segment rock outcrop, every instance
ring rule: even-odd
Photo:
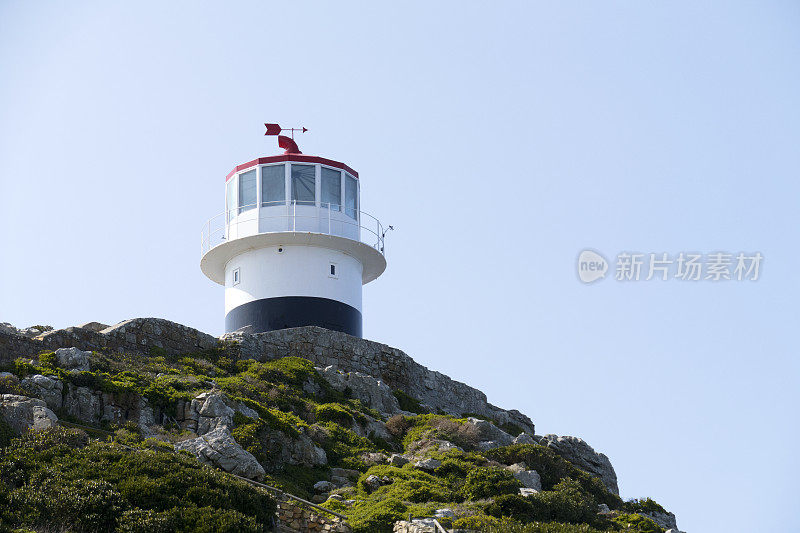
[[[235,410],[229,406],[230,400],[223,394],[218,391],[210,391],[199,394],[190,402],[180,402],[177,411],[177,420],[181,427],[197,434],[202,435],[218,429],[229,431],[233,428],[233,417]]]
[[[422,402],[433,410],[459,416],[475,414],[495,420],[500,424],[512,423],[529,434],[534,434],[534,425],[529,418],[516,410],[505,410],[488,403],[486,395],[479,390],[454,380],[445,375],[422,366],[402,351],[384,344],[313,326],[308,326],[253,334],[237,332],[224,335],[222,339],[231,357],[244,359],[251,358],[261,361],[271,360],[289,355],[307,358],[322,367],[332,366],[344,372],[356,372],[379,379],[391,389],[399,389]]]
[[[60,348],[55,351],[55,355],[59,366],[67,370],[86,371],[90,370],[90,364],[89,357],[91,353],[72,346],[71,348]]]
[[[536,491],[541,491],[542,488],[540,475],[534,470],[529,470],[524,463],[516,463],[506,468],[511,471],[515,478],[521,482],[524,488],[532,489]]]
[[[601,453],[596,452],[592,447],[581,438],[570,436],[549,435],[533,437],[540,445],[547,446],[573,464],[600,479],[609,490],[615,494],[619,494],[616,474],[608,457]]]
[[[0,415],[16,435],[20,435],[32,430],[40,430],[55,426],[59,420],[52,410],[48,408],[44,401],[36,398],[9,394],[1,394],[0,399]]]
[[[24,377],[21,383],[22,387],[29,391],[32,395],[45,401],[48,407],[52,410],[56,411],[62,408],[63,400],[63,383],[58,379],[38,374]]]
[[[472,417],[469,417],[466,421],[474,427],[479,438],[478,449],[485,451],[491,449],[512,444],[515,438],[499,428],[489,421]]]
[[[653,520],[658,525],[666,530],[678,531],[675,514],[669,512],[664,513],[654,512],[640,512],[638,513]]]
[[[316,368],[319,373],[336,391],[343,392],[349,388],[352,397],[359,400],[365,405],[379,412],[390,416],[400,412],[400,407],[397,399],[388,385],[379,379],[360,372],[342,372],[332,365],[324,368],[320,367]]]
[[[186,354],[216,347],[219,340],[212,336],[189,327],[159,318],[137,318],[122,322],[98,331],[99,323],[88,323],[80,327],[69,327],[64,329],[42,332],[38,330],[32,339],[27,330],[18,330],[12,327],[0,328],[0,362],[9,361],[17,357],[33,357],[42,351],[73,347],[86,351],[101,350],[148,354],[162,352],[176,354]]]
[[[185,450],[195,455],[202,462],[216,466],[230,473],[251,479],[262,479],[265,474],[264,468],[258,462],[253,455],[242,448],[231,436],[228,432],[222,429],[217,429],[199,437],[180,442],[175,445],[176,450]]]

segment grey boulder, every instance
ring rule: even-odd
[[[315,483],[313,487],[315,491],[320,492],[329,492],[337,487],[334,484],[326,480],[322,480]]]
[[[63,386],[62,382],[58,379],[38,374],[27,377],[22,380],[21,385],[27,390],[37,397],[45,401],[48,407],[53,410],[61,409],[63,400],[62,397]]]
[[[506,468],[513,473],[515,478],[523,484],[523,487],[540,491],[542,490],[541,480],[539,474],[534,470],[527,470],[525,463],[516,463]]]
[[[388,463],[392,466],[397,467],[401,467],[409,462],[407,458],[400,454],[393,454],[388,458]]]
[[[342,392],[349,388],[352,396],[371,408],[386,414],[394,414],[400,411],[399,403],[388,385],[381,380],[360,372],[342,372],[332,365],[324,368],[316,368],[319,373],[335,390]]]
[[[441,461],[432,458],[428,458],[416,462],[414,466],[419,469],[425,471],[429,471],[427,472],[433,471],[441,465]]]
[[[60,367],[68,370],[87,371],[90,369],[89,357],[92,353],[90,352],[83,351],[75,347],[70,348],[61,348],[56,350],[55,353],[58,364]]]
[[[489,421],[472,417],[466,419],[476,430],[479,437],[480,441],[494,443],[491,445],[484,445],[482,448],[480,443],[479,448],[484,450],[512,444],[515,440],[512,436],[499,428]]]
[[[655,512],[639,512],[639,514],[651,519],[659,526],[667,530],[678,530],[675,515],[670,512],[663,513]]]
[[[534,444],[535,442],[532,436],[528,435],[528,434],[523,432],[513,439],[513,444]]]
[[[21,435],[31,430],[36,431],[52,427],[58,424],[58,418],[47,406],[44,400],[11,394],[2,394],[0,398],[0,415],[11,428],[16,435]]]
[[[185,450],[193,454],[202,462],[218,467],[227,472],[251,479],[261,479],[265,475],[265,471],[252,454],[242,448],[226,430],[217,429],[196,438],[175,444],[175,450]]]

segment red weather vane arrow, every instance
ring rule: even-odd
[[[280,124],[269,123],[265,123],[266,131],[264,136],[277,135],[279,147],[284,148],[286,153],[301,153],[293,138],[295,132],[304,133],[308,131],[308,129],[304,127],[298,128],[281,128]],[[291,138],[279,134],[283,131],[291,131]]]

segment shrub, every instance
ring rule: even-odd
[[[403,437],[412,424],[404,415],[399,414],[393,416],[386,421],[386,428],[392,436],[399,439]]]
[[[452,442],[461,447],[467,449],[472,449],[478,442],[480,437],[478,429],[475,425],[445,417],[435,417],[430,420],[430,425],[433,430],[435,436]]]
[[[420,401],[412,397],[402,390],[398,389],[394,389],[392,392],[397,399],[400,407],[402,410],[421,414],[426,412],[424,408],[421,405]]]
[[[350,427],[353,422],[353,418],[351,414],[339,404],[335,403],[328,403],[319,405],[315,409],[315,414],[318,421],[323,422],[329,421],[334,422],[346,427]]]
[[[57,367],[57,358],[54,352],[45,352],[38,355],[38,362],[42,365],[50,367]]]
[[[568,524],[553,522],[543,522],[521,523],[509,518],[501,519],[495,524],[488,525],[480,530],[484,533],[609,533],[605,528],[602,532],[586,524]]]
[[[0,486],[11,490],[5,516],[13,517],[14,526],[48,530],[52,524],[79,531],[113,531],[117,526],[128,531],[146,529],[176,531],[261,531],[271,525],[276,505],[271,497],[252,486],[201,464],[193,458],[169,452],[146,449],[131,452],[116,445],[96,442],[87,445],[86,433],[53,427],[15,439],[0,457]]]
[[[636,513],[640,512],[651,513],[659,513],[664,514],[668,512],[659,504],[651,498],[645,498],[643,499],[633,499],[623,502],[622,509],[630,513]]]
[[[483,530],[491,527],[495,527],[499,525],[500,521],[494,517],[483,515],[475,515],[473,516],[463,517],[458,519],[453,522],[453,527],[456,529]]]
[[[377,451],[377,447],[369,439],[359,436],[352,431],[332,422],[328,422],[323,425],[327,434],[325,441],[321,445],[326,453],[330,466],[339,466],[364,471],[368,467],[361,457],[364,453]]]
[[[665,531],[652,520],[638,514],[620,514],[613,518],[614,523],[624,527],[626,529],[635,528],[636,531],[640,533],[662,533]]]
[[[499,518],[505,516],[524,521],[541,520],[577,523],[591,521],[595,517],[597,509],[597,502],[592,496],[584,492],[579,483],[568,478],[555,486],[553,491],[544,491],[525,498],[511,494],[497,497],[485,510],[487,514]]]
[[[620,509],[623,501],[616,495],[610,492],[600,480],[579,469],[548,448],[533,444],[520,444],[501,447],[481,453],[485,458],[499,461],[504,464],[523,462],[530,468],[539,473],[544,491],[551,490],[561,481],[568,477],[578,482],[581,486],[582,490],[590,494],[600,503],[605,503],[612,509]]]
[[[313,363],[309,360],[297,357],[284,357],[276,360],[265,362],[252,362],[245,373],[264,381],[284,383],[299,386],[308,380],[317,381],[323,381],[319,376],[314,368]]]
[[[597,501],[589,494],[584,491],[579,483],[567,477],[555,486],[553,491],[546,491],[535,494],[528,498],[533,506],[533,519],[551,520],[574,523],[588,522],[594,518],[597,512]]]
[[[435,438],[447,440],[463,448],[472,448],[478,442],[478,431],[476,427],[465,420],[446,415],[424,414],[409,419],[413,426],[406,433],[403,440],[405,446],[426,438]]]
[[[398,468],[385,465],[379,465],[371,468],[359,478],[358,485],[361,494],[365,496],[369,493],[365,481],[371,474],[383,478],[390,478],[392,482],[381,487],[368,496],[374,501],[379,501],[385,499],[393,499],[398,501],[416,503],[439,502],[447,502],[460,500],[459,495],[450,488],[447,481],[422,471],[412,468]]]
[[[0,394],[7,394],[26,395],[31,394],[23,389],[19,383],[13,378],[9,376],[4,377],[0,377]]]
[[[484,509],[487,514],[496,518],[511,517],[518,520],[529,521],[535,519],[534,507],[530,500],[516,494],[506,494],[494,498],[493,502]]]
[[[495,467],[478,467],[469,471],[462,491],[465,497],[474,500],[505,494],[510,494],[517,493],[522,484],[515,478],[511,472],[503,468]]]
[[[12,438],[14,437],[14,433],[11,427],[5,420],[3,417],[0,417],[0,448],[4,448],[8,446],[11,442]]]
[[[351,525],[353,529],[353,533],[392,533],[394,521],[403,520],[407,507],[400,502],[395,500],[386,499],[386,500],[375,502],[370,501],[357,503],[348,514],[348,521]]]
[[[90,532],[102,532],[114,530],[125,505],[122,495],[115,491],[110,483],[100,480],[69,480],[58,475],[54,477],[45,477],[22,487],[11,493],[9,503],[26,522],[34,526],[46,527],[51,524],[57,524],[62,527]]]

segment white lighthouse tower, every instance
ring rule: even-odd
[[[314,325],[360,337],[362,333],[362,286],[380,276],[386,268],[384,253],[385,230],[378,220],[360,209],[360,180],[357,172],[344,163],[301,153],[293,139],[279,135],[279,147],[286,149],[284,154],[258,158],[237,166],[226,176],[225,195],[225,211],[207,222],[202,230],[201,271],[213,281],[225,287],[225,331],[231,332],[244,328],[251,333],[302,326]],[[267,124],[267,135],[277,135],[282,131],[279,125]]]

